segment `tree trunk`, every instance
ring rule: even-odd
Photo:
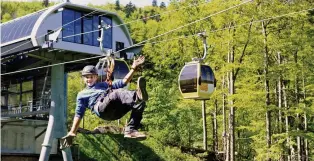
[[[295,77],[295,101],[297,109],[298,108],[299,100],[299,96],[298,98],[299,93],[298,86],[298,72],[296,72]],[[297,151],[298,161],[301,161],[301,138],[302,137],[298,136],[297,137]],[[296,120],[297,118],[296,124],[297,122],[297,129],[298,135],[299,135],[300,127],[301,126],[300,123],[301,122],[300,119],[300,115],[301,114],[297,113],[297,117]],[[294,59],[296,67],[297,67],[298,59],[297,55],[298,51],[297,50],[294,54]]]
[[[226,131],[226,116],[225,101],[225,91],[224,93],[225,85],[225,75],[223,75],[222,82],[222,104],[223,120],[223,146],[224,156],[224,160],[228,159],[227,158],[227,140],[228,142]]]
[[[262,24],[264,39],[264,68],[265,86],[265,92],[266,92],[265,96],[266,114],[266,133],[267,151],[267,160],[270,161],[271,161],[271,158],[269,158],[269,150],[271,146],[271,111],[268,109],[270,104],[270,98],[268,74],[268,54],[267,37],[267,32],[266,30],[267,26],[266,26],[264,21],[263,20]]]
[[[294,161],[295,159],[294,160],[295,156],[294,158],[295,153],[294,155],[294,150],[291,144],[290,143],[290,139],[291,139],[289,135],[289,122],[288,109],[289,111],[288,104],[286,88],[286,84],[284,82],[283,87],[283,92],[284,106],[286,110],[285,119],[286,134],[287,136],[286,140],[287,144],[287,148],[289,149],[288,151],[287,158],[288,156],[288,161]]]
[[[279,129],[279,133],[282,133],[282,110],[281,112],[282,106],[282,83],[281,72],[278,78],[278,82],[277,87],[278,85],[277,89],[278,87],[278,105],[279,111],[278,115]],[[278,63],[280,66],[281,62],[281,54],[282,53],[278,52]]]
[[[204,100],[202,100],[202,110],[203,126],[203,146],[205,151],[207,151],[207,130],[206,115],[206,101]]]
[[[290,155],[289,144],[290,146],[289,133],[288,135],[289,131],[289,126],[288,122],[289,120],[287,112],[288,111],[287,102],[286,90],[286,86],[284,82],[283,84],[283,94],[284,106],[286,111],[285,116],[285,126],[287,138],[286,137],[287,150],[288,148],[287,159],[289,161],[291,161]]]
[[[230,140],[229,133],[227,133],[227,142],[226,147],[227,147],[226,151],[227,153],[225,161],[229,161],[230,157]]]
[[[49,3],[49,0],[43,0],[43,6],[48,7]]]
[[[217,116],[217,109],[218,103],[216,98],[215,101],[215,105],[214,105],[215,107],[213,115],[213,128],[214,126],[213,132],[214,136],[213,134],[213,143],[214,141],[213,145],[213,149],[217,154],[218,152],[218,131]]]
[[[307,133],[307,127],[308,129],[307,120],[306,105],[306,97],[305,82],[304,72],[302,68],[302,79],[303,95],[304,111],[304,132]],[[309,154],[308,141],[305,137],[304,140],[304,147],[305,155],[304,159],[305,161],[309,161]]]
[[[278,123],[279,133],[281,134],[283,132],[282,129],[282,80],[281,73],[279,73],[278,81],[277,85],[278,91],[278,106],[279,110],[278,115]],[[277,61],[278,59],[278,64],[280,67],[281,61],[281,54],[280,52],[276,53],[278,54]],[[284,160],[284,156],[281,152],[280,157],[280,161],[283,161]]]
[[[230,161],[234,161],[235,159],[235,131],[234,133],[235,118],[234,120],[235,115],[234,102],[231,98],[229,101],[230,110],[229,111],[229,129],[230,147]],[[229,71],[229,96],[232,96],[234,93],[234,69],[231,69],[230,73]],[[229,63],[234,63],[234,47],[232,47],[232,51],[230,52]]]

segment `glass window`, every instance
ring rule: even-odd
[[[214,74],[212,70],[209,66],[203,65],[201,65],[201,83],[213,84],[214,82]]]
[[[110,28],[104,31],[103,47],[106,48],[112,49],[112,28]],[[108,25],[112,26],[112,22],[111,18],[107,17],[101,17],[101,21],[102,19],[104,23]]]
[[[20,91],[20,84],[10,84],[8,90],[10,92],[19,93]]]
[[[6,97],[2,95],[1,96],[1,106],[7,106]],[[1,108],[2,110],[2,107]]]
[[[28,105],[29,103],[27,102],[32,102],[33,98],[33,93],[31,92],[26,92],[28,93],[23,93],[22,96],[22,104],[24,105]]]
[[[116,50],[114,51],[118,51],[124,49],[124,43],[122,42],[117,42],[116,40]],[[127,56],[125,50],[121,51],[120,52],[120,58],[128,59],[127,58]]]
[[[117,79],[122,79],[126,76],[129,71],[129,69],[125,61],[117,60],[115,60],[114,75],[113,73],[115,81]]]
[[[99,46],[99,41],[97,40],[100,35],[100,31],[98,32],[93,32],[93,46]],[[93,16],[93,31],[98,30],[99,21],[99,17],[97,16]]]
[[[29,81],[27,82],[23,82],[22,85],[22,90],[24,91],[28,91],[33,90],[33,81]]]
[[[75,19],[76,21],[74,23],[75,28],[74,31],[75,29],[75,34],[83,33],[82,32],[82,22],[80,18],[81,18],[82,14],[83,13],[77,12],[75,12]],[[75,39],[75,43],[82,43],[82,35],[78,35],[74,37]]]
[[[88,32],[93,30],[93,19],[94,18],[90,17],[87,16],[83,18],[83,32],[85,32],[83,33]],[[83,44],[88,45],[93,45],[93,33],[88,33],[83,35]]]
[[[74,23],[69,23],[73,21],[74,21],[75,13],[73,10],[65,9],[62,13],[62,26],[63,24],[62,36],[64,37],[72,35],[74,35],[75,31],[74,30]],[[74,42],[74,37],[69,37],[65,38],[62,38],[63,41],[72,42]]]
[[[20,84],[18,83],[16,84],[10,84],[8,89],[9,93],[8,98],[8,106],[13,107],[19,106],[19,102],[20,96],[19,98],[20,88]]]
[[[197,92],[197,64],[193,65],[191,65],[185,66],[181,73],[179,82],[180,84],[180,88],[183,94],[184,93]]]
[[[19,105],[19,101],[20,103],[19,99],[20,99],[18,94],[9,94],[8,105],[12,107],[20,106]]]
[[[24,93],[22,95],[22,105],[27,105],[29,101],[32,101],[33,99],[33,81],[26,81],[28,82],[23,82],[22,85],[22,89]]]
[[[76,43],[94,46],[99,46],[99,42],[96,38],[100,37],[100,31],[98,32],[92,32],[90,31],[93,31],[98,30],[98,27],[100,23],[100,19],[99,16],[87,16],[81,19],[80,18],[85,14],[82,12],[80,12],[69,9],[65,9],[62,13],[62,22],[63,28],[62,33],[63,37],[67,38],[62,38],[63,41],[71,42]],[[104,31],[104,34],[103,47],[106,48],[112,49],[112,28],[111,28]],[[101,20],[103,20],[105,24],[112,26],[112,19],[109,17],[101,17]],[[84,33],[86,32],[90,32],[85,34],[69,37],[66,37],[73,35],[77,34]]]
[[[124,43],[122,42],[116,42],[116,51],[118,51],[122,49],[124,49]]]
[[[27,105],[28,101],[32,101],[33,99],[33,82],[32,80],[30,81],[22,82],[22,94],[20,95],[20,83],[15,84],[11,84],[9,87],[8,102],[8,106],[14,107],[19,106],[20,102],[20,96],[23,96],[22,97],[22,105]]]

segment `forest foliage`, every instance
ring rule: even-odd
[[[237,0],[215,0],[211,1],[197,0],[173,1],[167,6],[158,4],[155,0],[152,6],[138,7],[131,3],[123,5],[117,0],[116,3],[99,6],[88,4],[93,7],[116,12],[127,24],[134,44],[136,44],[184,25],[188,26],[146,42],[141,54],[145,55],[147,60],[143,68],[138,72],[137,76],[142,75],[148,79],[149,100],[144,115],[143,123],[150,138],[142,143],[150,148],[163,160],[185,160],[198,159],[191,156],[187,156],[170,147],[187,147],[202,148],[203,144],[201,101],[186,100],[181,97],[178,85],[178,75],[185,63],[190,61],[194,57],[201,57],[203,53],[202,39],[197,36],[198,32],[206,31],[209,54],[204,61],[214,69],[217,86],[209,101],[206,101],[207,126],[209,149],[218,153],[224,153],[227,160],[302,160],[314,158],[314,43],[314,11],[313,0],[257,0],[227,11],[214,14],[244,2]],[[40,2],[27,3],[1,2],[1,23],[44,8]],[[76,94],[83,88],[79,73],[70,73],[68,79],[68,123],[71,124],[75,107]],[[84,119],[84,129],[91,129],[103,125],[117,125],[117,122],[104,122],[88,112]],[[96,138],[84,138],[83,134],[78,140],[85,147],[86,142]],[[187,24],[213,14],[208,18],[190,25]],[[234,144],[234,157],[230,151],[229,144]],[[124,125],[128,115],[121,119],[120,127]],[[111,136],[103,136],[105,145]],[[230,142],[230,135],[234,135],[234,143]],[[131,89],[135,88],[135,82],[131,82]],[[234,123],[230,124],[230,118],[234,116]],[[231,79],[234,83],[231,93]],[[88,149],[84,149],[84,154],[88,154]],[[232,107],[234,115],[229,114]],[[214,126],[215,118],[218,124]],[[143,160],[137,157],[133,160]],[[230,130],[231,125],[234,131]]]

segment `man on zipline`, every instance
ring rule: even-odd
[[[139,128],[145,106],[145,101],[148,100],[148,97],[146,89],[146,81],[143,77],[139,77],[137,83],[137,91],[132,91],[120,88],[124,87],[130,82],[137,67],[146,61],[144,56],[140,56],[132,64],[130,72],[125,76],[123,80],[120,80],[112,84],[110,89],[110,83],[104,82],[97,82],[98,76],[98,72],[94,66],[90,65],[84,67],[81,74],[86,85],[86,88],[79,92],[77,96],[77,102],[73,124],[71,129],[65,137],[75,137],[79,126],[79,124],[84,115],[86,108],[88,108],[99,117],[105,120],[115,120],[119,119],[124,116],[127,112],[132,111],[131,116],[127,125],[124,132],[124,138],[136,138],[145,139],[146,137],[145,133],[138,132],[138,128]]]

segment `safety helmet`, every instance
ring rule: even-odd
[[[82,76],[89,75],[98,75],[98,73],[95,67],[96,66],[90,65],[88,65],[84,67],[81,73]]]

